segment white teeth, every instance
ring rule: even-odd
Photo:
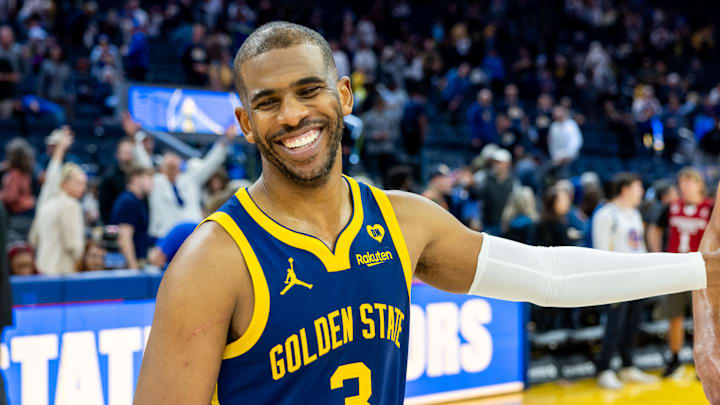
[[[282,141],[284,146],[290,149],[294,149],[302,147],[307,145],[315,141],[318,137],[320,133],[319,129],[315,129],[307,132],[299,136],[283,140]]]

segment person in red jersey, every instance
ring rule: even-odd
[[[702,176],[696,169],[686,168],[679,172],[677,179],[680,192],[680,198],[668,204],[648,232],[648,243],[652,250],[661,252],[663,230],[667,230],[668,234],[667,247],[667,252],[674,253],[684,253],[697,251],[706,228],[713,208],[713,199],[707,195],[706,186]],[[685,332],[684,328],[685,312],[691,301],[691,294],[687,292],[668,295],[665,302],[666,315],[669,320],[669,331],[668,335],[669,345],[672,355],[671,359],[662,375],[669,376],[677,372],[681,372],[678,354],[684,343]]]

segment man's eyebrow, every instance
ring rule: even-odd
[[[292,86],[295,87],[304,85],[309,84],[325,83],[326,81],[323,79],[319,77],[315,76],[310,76],[298,80],[292,83]]]
[[[255,93],[252,98],[250,102],[250,104],[254,104],[257,100],[272,94],[276,93],[276,89],[264,89]]]

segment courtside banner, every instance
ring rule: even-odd
[[[19,307],[14,309],[15,326],[4,331],[0,358],[10,404],[15,405],[131,405],[135,386],[139,372],[142,356],[152,320],[155,300],[137,301],[92,303]]]
[[[154,299],[134,300],[26,305],[14,308],[15,325],[4,330],[0,353],[0,366],[6,379],[6,387],[11,405],[131,405],[133,395],[154,311]],[[445,293],[423,284],[415,284],[412,291],[409,358],[407,378],[406,403],[430,403],[523,390],[524,361],[523,304]],[[46,284],[68,283],[62,289],[67,292],[72,290],[68,285],[86,281],[84,276],[77,280],[45,281]],[[107,277],[106,282],[117,287],[122,285],[116,278]],[[128,284],[124,289],[141,290],[142,283]],[[16,297],[21,298],[30,291],[15,289]],[[99,286],[92,289],[105,294]],[[34,301],[41,297],[29,297]]]
[[[412,286],[412,296],[406,393],[406,404],[430,403],[519,391],[524,388],[525,359],[524,304],[479,297],[446,293],[424,284],[420,283]]]
[[[237,132],[241,133],[234,114],[235,107],[241,106],[241,102],[236,93],[189,89],[134,85],[128,88],[128,110],[134,120],[140,123],[144,129],[178,133],[224,134],[230,126],[236,127]]]

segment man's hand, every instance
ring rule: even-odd
[[[702,382],[704,391],[711,404],[720,404],[720,279],[720,255],[717,251],[720,247],[720,209],[716,206],[713,212],[700,244],[699,249],[703,254],[706,266],[708,288],[701,290],[693,291],[694,341],[694,357],[697,373]],[[715,202],[720,201],[720,187],[719,187]]]
[[[134,121],[128,111],[124,111],[122,114],[122,125],[123,129],[127,136],[133,137],[142,127],[138,122]]]
[[[58,142],[56,148],[65,152],[70,148],[74,141],[74,133],[69,126],[62,126],[62,131],[59,142]]]

